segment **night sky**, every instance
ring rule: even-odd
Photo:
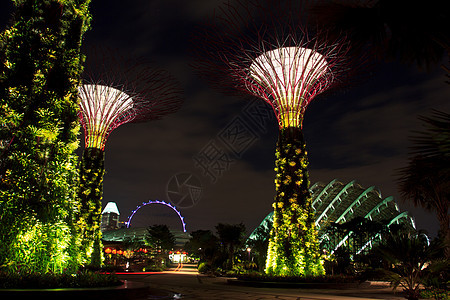
[[[110,201],[116,202],[124,222],[136,206],[150,200],[177,201],[173,177],[184,180],[185,174],[194,176],[190,184],[203,188],[195,203],[183,202],[175,203],[187,223],[187,230],[212,229],[218,223],[244,223],[249,234],[270,211],[275,192],[274,183],[274,156],[277,137],[277,123],[268,106],[262,100],[253,102],[235,97],[225,96],[211,89],[207,83],[199,79],[190,65],[191,37],[206,18],[211,16],[222,0],[93,0],[90,8],[93,16],[91,30],[86,33],[84,41],[86,48],[95,46],[115,49],[129,57],[145,57],[157,66],[170,72],[178,81],[183,90],[184,105],[178,112],[158,121],[122,125],[111,134],[105,150],[106,154],[103,205]],[[320,181],[327,183],[336,178],[346,183],[354,179],[366,188],[375,185],[381,190],[383,197],[395,196],[401,210],[408,210],[415,219],[418,228],[428,230],[432,237],[437,233],[438,225],[435,215],[401,201],[395,181],[395,170],[406,165],[412,132],[423,129],[417,115],[429,115],[432,109],[450,112],[450,85],[445,83],[445,74],[438,64],[427,71],[393,62],[382,64],[370,73],[369,80],[338,94],[315,99],[307,108],[303,125],[310,163],[309,167],[311,184]],[[133,219],[132,226],[144,226],[154,223],[166,223],[174,229],[182,229],[175,213],[169,208],[153,204],[138,211]],[[208,173],[198,165],[195,159],[213,149],[224,152],[220,173],[215,169]],[[4,29],[12,6],[2,1],[0,9],[0,24]],[[235,129],[237,124],[247,131],[231,144],[225,135]],[[255,110],[262,115],[261,120],[254,116]],[[183,186],[180,194],[187,194],[187,189]]]

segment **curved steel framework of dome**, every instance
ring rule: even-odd
[[[315,212],[315,223],[318,233],[319,241],[330,240],[329,234],[326,229],[333,223],[342,224],[358,217],[382,223],[390,227],[394,224],[403,224],[407,229],[415,230],[415,223],[412,217],[406,212],[401,212],[392,196],[382,198],[380,190],[374,186],[368,188],[364,188],[354,180],[346,184],[335,179],[327,184],[320,182],[315,183],[310,189],[313,203],[312,206]],[[270,212],[249,237],[249,239],[257,239],[259,233],[263,228],[263,232],[268,232],[272,225],[273,212]],[[381,235],[377,234],[367,239],[357,252],[358,253],[367,247],[372,247],[372,245],[381,239]],[[348,240],[351,232],[334,243],[332,253],[344,244]]]

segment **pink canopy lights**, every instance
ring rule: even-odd
[[[301,127],[303,116],[305,108],[315,95],[329,86],[332,81],[332,71],[328,67],[325,57],[316,51],[307,48],[299,47],[283,47],[277,49],[265,52],[254,59],[249,68],[248,72],[250,76],[246,81],[246,86],[250,92],[266,101],[272,105],[276,113],[280,127]]]
[[[99,84],[86,84],[79,87],[80,105],[80,119],[85,131],[85,148],[93,148],[104,149],[106,141],[110,133],[116,128],[122,124],[132,121],[136,115],[137,112],[133,105],[133,99],[127,94],[117,89]]]
[[[104,150],[107,139],[113,130],[125,123],[148,121],[158,119],[179,109],[182,103],[181,92],[176,82],[167,72],[150,68],[144,63],[135,61],[121,60],[114,56],[108,54],[101,59],[108,59],[99,63],[93,63],[88,69],[88,79],[79,88],[80,108],[79,117],[85,133],[85,148],[95,148]]]
[[[306,10],[306,1],[296,3],[287,1],[258,1],[254,2],[237,1],[236,6],[226,5],[215,17],[215,21],[205,30],[197,35],[197,61],[196,65],[200,75],[206,78],[215,87],[228,93],[238,91],[261,98],[272,106],[281,128],[294,127],[301,127],[306,107],[318,95],[333,87],[347,84],[351,72],[349,56],[350,44],[346,37],[331,38],[326,31],[321,30],[315,25],[307,25],[301,19]]]
[[[255,49],[243,52],[245,59],[249,61],[249,66],[244,68],[239,72],[234,69],[233,77],[238,83],[236,87],[264,100],[272,106],[279,123],[279,128],[296,127],[302,127],[303,118],[307,106],[315,97],[335,85],[342,83],[348,69],[346,68],[349,46],[345,39],[330,41],[316,35],[312,37],[299,27],[298,29],[302,34],[296,36],[294,40],[287,40],[287,45],[280,43],[266,51],[267,43],[263,40],[257,42],[260,46],[254,58]],[[232,65],[232,60],[226,61]]]

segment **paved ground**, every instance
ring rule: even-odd
[[[148,283],[151,288],[163,290],[168,292],[158,293],[153,295],[149,295],[147,299],[203,299],[212,300],[216,299],[225,300],[254,300],[279,299],[292,300],[296,299],[307,300],[330,300],[334,299],[339,300],[349,299],[353,300],[358,299],[404,299],[399,292],[395,292],[385,284],[373,284],[369,287],[365,288],[341,289],[309,289],[287,288],[273,288],[237,286],[227,284],[227,278],[219,277],[211,277],[197,273],[195,268],[184,267],[179,270],[160,273],[158,274],[120,275],[120,278]]]

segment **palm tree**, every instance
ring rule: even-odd
[[[420,289],[420,285],[424,283],[430,274],[429,264],[431,259],[435,258],[437,249],[429,245],[427,237],[423,234],[414,234],[402,233],[404,234],[391,235],[381,244],[375,250],[377,254],[386,262],[388,267],[384,270],[384,274],[394,288],[401,286],[406,295],[406,299],[419,299]]]
[[[174,236],[166,225],[150,225],[147,230],[148,232],[147,239],[150,245],[156,249],[160,249],[164,252],[168,252],[168,251],[173,249],[175,245],[175,238]]]
[[[264,271],[267,254],[268,246],[269,242],[270,230],[272,226],[271,221],[269,227],[263,226],[257,227],[255,231],[251,234],[252,238],[249,238],[246,243],[246,246],[251,249],[251,252],[256,258],[258,269],[261,273]]]
[[[196,255],[200,258],[200,262],[206,262],[209,266],[214,267],[214,261],[218,258],[219,254],[219,246],[218,238],[209,230],[197,230],[190,233],[191,237],[189,241],[185,245],[185,250],[192,254]]]
[[[243,243],[243,239],[245,232],[245,226],[243,223],[235,224],[227,224],[219,223],[216,227],[217,233],[219,237],[219,241],[221,242],[224,249],[228,256],[227,268],[232,269],[234,262],[234,255],[237,247],[238,247]]]
[[[155,266],[159,268],[163,268],[167,266],[168,260],[168,252],[174,248],[175,244],[175,237],[169,229],[167,225],[150,225],[147,229],[146,241],[153,249],[155,256]]]
[[[440,224],[439,237],[444,241],[446,259],[450,258],[450,232],[449,228],[450,222],[449,212],[450,192],[450,114],[434,110],[433,117],[420,117],[426,127],[426,131],[420,132],[412,140],[414,144],[408,166],[399,169],[398,180],[400,191],[404,199],[412,201],[417,206],[421,206],[428,210],[436,212]]]

